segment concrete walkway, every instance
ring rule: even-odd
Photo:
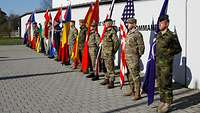
[[[77,71],[71,69],[70,66],[63,66],[59,63],[53,60],[48,58],[42,54],[37,53],[30,49],[26,47],[22,46],[0,46],[0,113],[156,113],[156,107],[158,104],[159,96],[156,94],[155,101],[152,106],[147,106],[147,99],[146,94],[142,95],[142,99],[138,101],[132,101],[130,97],[126,97],[122,96],[124,91],[127,86],[122,90],[120,90],[119,85],[119,78],[116,78],[115,89],[107,89],[106,87],[99,84],[102,80],[96,81],[95,82],[88,79],[81,73]],[[200,91],[183,88],[178,85],[174,85],[174,103],[170,113],[200,113]]]

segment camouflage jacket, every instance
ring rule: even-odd
[[[80,34],[78,38],[79,38],[78,41],[79,49],[83,49],[84,47],[84,43],[86,38],[87,32],[87,27],[83,27],[85,28],[80,28]]]
[[[180,53],[182,50],[182,49],[178,40],[178,39],[177,35],[172,32],[169,30],[167,30],[167,32],[163,34],[160,32],[158,33],[156,41],[156,63],[166,64],[168,63],[172,63],[173,57],[176,54]]]
[[[125,39],[126,45],[126,55],[127,57],[140,56],[144,54],[145,47],[142,34],[136,29],[136,30],[133,29],[129,31],[126,37],[126,41]]]
[[[78,32],[78,30],[74,27],[70,27],[69,35],[68,38],[68,42],[70,46],[73,46],[76,38],[77,38]]]
[[[99,43],[100,37],[100,35],[99,34],[95,32],[91,32],[89,37],[88,46],[91,47],[97,47]]]
[[[113,57],[116,52],[118,48],[116,47],[119,47],[120,43],[119,39],[118,39],[116,31],[112,28],[113,29],[107,30],[106,31],[104,35],[104,37],[102,41],[102,47],[101,58],[105,58],[105,59],[109,57]]]

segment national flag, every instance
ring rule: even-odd
[[[156,47],[155,38],[156,40],[156,35],[154,31],[151,31],[151,34],[150,39],[155,40],[149,44],[151,44],[150,46],[150,50],[148,59],[147,66],[144,79],[142,88],[143,92],[147,93],[148,99],[148,105],[152,104],[154,100],[155,85],[156,71],[155,59],[155,55],[156,51],[155,52]],[[164,15],[167,13],[168,1],[170,0],[165,0],[163,5],[159,16]],[[158,34],[159,30],[158,26],[159,21],[157,19],[157,27],[156,31]]]
[[[78,50],[78,42],[79,38],[78,38],[80,35],[80,31],[79,31],[73,46],[73,51],[72,52],[71,59],[73,60],[74,64],[73,65],[75,69],[76,67],[79,63],[79,59]]]
[[[36,21],[35,20],[35,16],[34,11],[31,16],[31,48],[34,49],[35,49],[35,43],[36,45],[34,38],[37,38],[35,37],[34,36],[34,30],[33,25]]]
[[[96,71],[95,75],[98,76],[99,74],[99,59],[101,51],[101,46],[102,48],[101,44],[102,46],[102,41],[104,37],[104,35],[106,31],[106,26],[104,25],[102,34],[100,38],[99,48],[98,51],[96,60],[95,65],[96,63]],[[111,18],[112,17],[112,13],[114,6],[115,0],[112,0],[112,3],[109,9],[109,11],[107,15],[106,14],[106,19]]]
[[[62,39],[61,52],[61,56],[62,64],[69,64],[69,58],[70,60],[69,55],[69,50],[68,37],[70,28],[71,14],[71,5],[69,5],[66,9],[65,15],[64,16],[64,20],[65,22],[63,24],[63,30]]]
[[[89,23],[92,15],[93,9],[94,7],[92,3],[91,3],[86,15],[84,19],[86,24],[87,29],[89,27]]]
[[[129,18],[133,18],[135,14],[134,11],[134,5],[133,0],[127,0],[127,4],[125,5],[124,10],[122,14],[120,25],[120,30],[121,42],[121,46],[120,61],[120,82],[121,88],[123,87],[124,83],[124,77],[127,72],[126,58],[125,51],[125,47],[126,49],[125,45],[126,33],[128,28],[127,21]]]
[[[88,67],[89,63],[89,59],[88,56],[89,58],[88,49],[88,45],[90,30],[91,23],[94,22],[97,24],[98,24],[99,20],[99,0],[96,0],[94,7],[92,10],[92,11],[93,12],[89,12],[90,10],[90,7],[88,11],[89,13],[91,13],[91,17],[89,16],[88,17],[87,19],[89,20],[87,20],[88,24],[88,29],[84,45],[83,53],[82,58],[82,72],[85,73],[87,72]],[[87,13],[87,14],[90,15],[90,14]]]

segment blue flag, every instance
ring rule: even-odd
[[[155,61],[156,45],[155,41],[156,35],[159,31],[159,22],[157,19],[156,32],[156,33],[153,31],[151,31],[151,34],[150,39],[154,42],[150,42],[150,50],[148,59],[147,66],[146,70],[143,84],[142,88],[145,93],[147,93],[148,101],[148,105],[152,104],[154,100],[155,85],[156,69]],[[161,15],[165,15],[167,13],[168,1],[170,0],[165,0],[160,13],[159,18]],[[153,21],[152,23],[154,23]]]

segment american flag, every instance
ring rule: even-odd
[[[122,14],[120,25],[120,30],[121,42],[121,46],[120,61],[120,82],[121,88],[123,87],[124,83],[124,77],[127,72],[126,58],[125,55],[125,41],[127,29],[127,21],[129,18],[133,18],[135,14],[134,11],[134,5],[133,0],[127,0],[127,4],[125,5],[124,10]]]

